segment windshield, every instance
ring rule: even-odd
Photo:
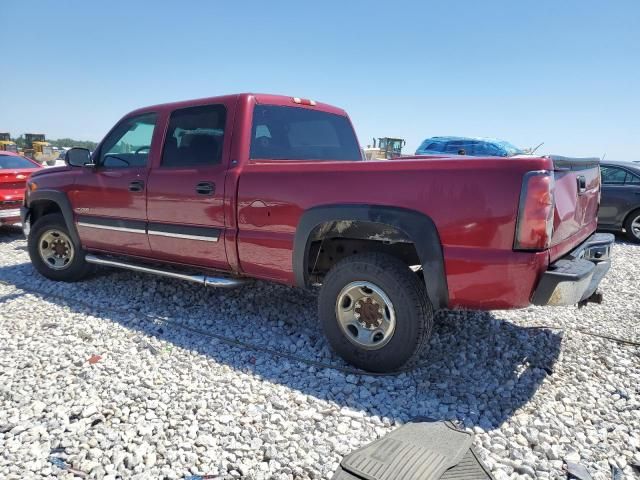
[[[36,168],[35,164],[25,158],[20,156],[6,155],[0,155],[0,169],[21,169]]]
[[[508,142],[504,141],[502,143],[501,141],[501,146],[506,150],[508,154],[507,156],[512,156],[526,153],[521,149]]]

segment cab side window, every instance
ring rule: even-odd
[[[226,108],[222,105],[206,105],[175,110],[171,115],[164,145],[161,163],[161,167],[170,168],[178,168],[211,166],[221,164],[226,118]]]
[[[640,176],[628,173],[625,183],[628,184],[636,185],[640,185]]]
[[[107,168],[138,168],[147,166],[153,135],[157,120],[157,113],[149,113],[125,119],[107,136],[100,148],[98,163]]]
[[[601,169],[601,176],[603,184],[616,185],[624,185],[627,174],[625,170],[616,167],[602,166]]]

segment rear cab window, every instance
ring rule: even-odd
[[[268,105],[256,105],[254,109],[250,158],[255,159],[288,160],[319,160],[362,161],[362,155],[353,129],[347,117],[318,110],[295,107]]]

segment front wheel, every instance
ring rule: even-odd
[[[32,226],[28,239],[28,249],[31,262],[39,273],[52,280],[71,282],[81,280],[91,271],[91,265],[85,261],[85,254],[80,245],[73,241],[65,222],[64,217],[60,214],[49,214],[39,218]]]
[[[397,258],[382,253],[364,253],[345,258],[336,264],[324,278],[319,297],[319,318],[326,337],[335,351],[348,362],[367,371],[378,372],[391,372],[415,362],[431,334],[434,314],[423,283],[419,277]]]
[[[629,240],[640,244],[640,208],[630,214],[625,222],[624,226],[626,231],[626,235]]]

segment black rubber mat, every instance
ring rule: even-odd
[[[336,472],[334,474],[331,480],[361,480],[360,477],[353,475],[347,471],[345,470],[340,466]]]
[[[494,478],[485,466],[481,463],[472,447],[466,453],[461,461],[455,466],[446,471],[440,478],[440,480],[494,480]]]
[[[436,480],[442,478],[451,480],[462,479],[482,479],[491,478],[470,449],[473,435],[457,429],[451,422],[420,421],[406,424],[382,438],[344,457],[339,470],[334,476],[333,480]],[[481,475],[476,477],[468,475]]]

